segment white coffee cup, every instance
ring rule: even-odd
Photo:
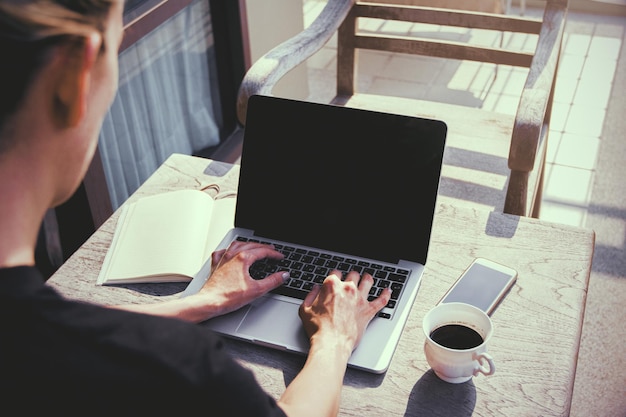
[[[428,363],[440,379],[452,383],[462,383],[481,373],[485,375],[492,375],[495,371],[495,366],[492,356],[487,353],[487,345],[493,332],[493,326],[491,320],[487,314],[478,308],[468,304],[454,302],[437,305],[426,314],[423,319],[423,329],[425,336],[424,350]]]

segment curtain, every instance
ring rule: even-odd
[[[99,140],[99,146],[113,209],[117,209],[172,153],[190,154],[218,144],[222,118],[219,106],[219,95],[209,5],[207,0],[197,0],[120,54],[120,71],[118,92],[110,110],[105,118]]]

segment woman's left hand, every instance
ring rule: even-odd
[[[255,280],[250,276],[249,269],[254,262],[264,258],[281,259],[285,256],[271,246],[266,244],[234,241],[227,249],[214,252],[212,256],[212,272],[209,278],[198,294],[209,296],[218,311],[218,315],[229,313],[251,302],[284,283],[290,276],[284,271],[279,271],[259,280]]]

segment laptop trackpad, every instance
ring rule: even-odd
[[[273,347],[304,352],[308,351],[309,346],[309,342],[298,314],[299,304],[284,301],[271,297],[263,297],[252,304],[245,318],[240,325],[237,333],[253,339],[257,342]]]

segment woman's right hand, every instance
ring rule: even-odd
[[[326,278],[321,286],[314,287],[300,306],[299,314],[311,342],[309,353],[303,369],[289,385],[279,400],[280,407],[290,416],[337,416],[339,407],[341,390],[347,363],[352,352],[362,338],[364,332],[372,318],[387,304],[391,296],[391,290],[386,288],[379,297],[370,302],[368,300],[369,292],[374,282],[372,276],[366,273],[362,277],[355,271],[348,273],[345,280],[341,281],[342,272],[335,270]]]
[[[387,304],[391,296],[391,290],[386,288],[377,299],[368,302],[369,292],[374,282],[373,277],[366,272],[362,277],[355,271],[349,272],[344,281],[340,279],[342,272],[334,270],[325,280],[321,286],[314,287],[305,299],[300,308],[299,313],[305,329],[313,344],[331,337],[334,343],[343,341],[351,352],[358,345],[364,332],[372,318]]]

